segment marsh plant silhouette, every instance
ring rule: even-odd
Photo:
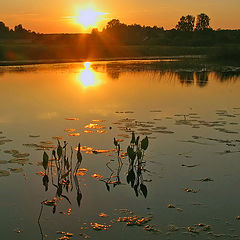
[[[41,202],[41,208],[40,213],[38,219],[38,223],[40,230],[41,235],[43,240],[44,236],[40,222],[44,206],[52,207],[53,214],[55,214],[58,203],[63,199],[67,200],[68,203],[71,204],[71,202],[67,195],[68,192],[72,192],[74,185],[76,190],[76,198],[78,206],[80,207],[82,196],[81,192],[78,178],[77,173],[82,161],[82,155],[80,149],[81,147],[79,142],[76,155],[73,160],[74,153],[72,147],[70,150],[70,154],[68,154],[67,143],[65,140],[63,146],[60,145],[62,144],[58,141],[57,151],[53,150],[50,159],[48,154],[44,150],[43,156],[42,165],[44,169],[44,175],[42,181],[45,191],[48,191],[50,184],[56,188],[56,193],[54,197],[50,200],[46,200]]]
[[[140,138],[139,135],[136,139],[135,134],[133,131],[132,136],[132,138],[130,144],[127,149],[127,153],[129,162],[129,165],[127,177],[127,181],[131,186],[134,190],[137,197],[139,196],[139,193],[142,193],[146,199],[148,193],[146,185],[145,186],[142,173],[146,170],[144,168],[146,163],[144,160],[144,155],[146,150],[147,150],[149,143],[147,135],[144,139],[143,138],[140,142]]]
[[[128,164],[127,177],[126,179],[128,184],[133,188],[137,198],[141,192],[146,199],[148,193],[146,185],[144,183],[143,172],[145,172],[145,168],[146,161],[144,161],[144,154],[148,147],[149,142],[147,136],[140,141],[140,136],[136,137],[134,132],[132,132],[132,137],[126,153],[121,153],[120,143],[114,138],[114,144],[116,149],[117,157],[117,171],[110,165],[114,160],[109,161],[106,165],[111,172],[110,177],[99,180],[102,181],[106,184],[107,192],[111,190],[111,186],[114,188],[119,185],[122,184],[120,175],[123,165],[122,158],[125,154],[128,159]]]
[[[41,202],[41,209],[39,217],[37,222],[40,222],[41,214],[42,214],[43,206],[51,206],[54,214],[56,211],[57,205],[61,199],[66,199],[71,205],[71,202],[67,195],[64,194],[64,190],[67,193],[72,191],[75,185],[77,196],[76,198],[78,206],[80,206],[82,195],[79,184],[79,181],[77,177],[77,173],[82,161],[82,155],[80,149],[80,143],[78,146],[75,162],[73,159],[73,150],[71,147],[70,155],[68,155],[67,144],[64,140],[64,144],[62,147],[60,142],[58,141],[57,151],[53,150],[51,156],[51,160],[46,152],[43,153],[43,158],[42,165],[44,169],[44,175],[42,181],[45,191],[48,191],[50,184],[56,188],[56,192],[55,196],[50,200],[46,200]]]
[[[68,157],[67,148],[67,144],[64,140],[64,144],[62,147],[59,141],[58,142],[57,153],[54,149],[52,152],[52,156],[51,160],[46,152],[43,153],[43,159],[42,164],[45,171],[42,181],[46,191],[48,191],[49,185],[49,180],[56,189],[56,193],[55,197],[52,201],[48,202],[43,202],[47,205],[53,205],[53,212],[56,212],[57,201],[60,197],[64,198],[70,203],[71,203],[69,199],[66,195],[63,195],[64,189],[67,192],[72,191],[74,184],[77,192],[77,202],[79,206],[81,201],[82,195],[80,190],[79,183],[77,177],[77,173],[82,161],[82,155],[80,149],[80,143],[78,146],[75,164],[73,161],[73,149],[71,148],[70,154]]]

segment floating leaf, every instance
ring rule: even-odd
[[[8,163],[15,163],[20,164],[24,164],[30,159],[24,158],[16,158],[9,160]]]
[[[72,128],[68,129],[64,129],[65,132],[73,132],[77,130],[73,128]]]
[[[30,156],[30,154],[28,153],[17,153],[12,155],[14,156],[12,157],[20,158],[24,158],[28,156]]]
[[[53,136],[52,139],[60,140],[64,138],[61,136]]]
[[[20,152],[17,150],[11,149],[9,150],[4,150],[4,153],[11,154],[16,154]]]
[[[5,160],[0,160],[0,164],[5,164],[9,162]]]
[[[85,168],[80,168],[82,169],[78,169],[78,171],[85,172],[87,172],[89,170]]]
[[[69,133],[68,136],[80,136],[82,134],[78,133]]]
[[[37,172],[36,175],[43,176],[45,175],[45,173],[41,171],[39,172]]]
[[[93,131],[91,130],[84,130],[84,133],[93,133]]]
[[[94,178],[100,179],[104,177],[99,174],[96,174],[96,173],[91,176]]]
[[[94,120],[91,121],[93,122],[105,122],[105,120],[94,119]]]
[[[83,176],[87,174],[84,172],[80,172],[82,171],[74,173],[75,176]]]
[[[56,204],[56,198],[52,199],[54,200],[44,201],[44,204],[47,206],[55,206]]]
[[[18,173],[23,172],[23,168],[9,168],[11,172],[16,173]]]
[[[101,213],[97,216],[103,217],[107,217],[109,216],[105,213]]]
[[[39,135],[29,135],[29,137],[33,138],[37,138],[41,136]]]
[[[77,118],[65,118],[65,120],[75,121],[76,120],[80,120]]]
[[[99,125],[101,124],[91,123],[87,125],[83,128],[96,129],[103,129],[106,127],[104,126]]]
[[[97,223],[90,223],[91,226],[93,230],[99,231],[102,230],[109,230],[107,229],[111,227],[111,225],[104,225]]]
[[[0,170],[0,177],[7,176],[11,175],[10,174],[10,172],[5,170]]]
[[[106,133],[106,131],[104,130],[96,130],[98,131],[96,132],[101,134],[102,133]]]

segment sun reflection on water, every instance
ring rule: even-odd
[[[98,75],[91,67],[91,62],[86,62],[82,65],[84,65],[84,68],[80,70],[80,71],[77,77],[78,81],[83,87],[83,88],[94,87],[95,87],[101,84],[102,82]]]

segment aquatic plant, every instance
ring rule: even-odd
[[[144,154],[148,147],[149,143],[147,135],[144,139],[143,138],[140,142],[140,138],[139,135],[136,139],[134,131],[133,133],[132,131],[132,136],[130,144],[127,149],[127,153],[129,161],[129,166],[128,170],[127,179],[128,184],[130,183],[132,188],[133,188],[137,197],[141,191],[145,198],[147,197],[147,188],[144,184],[142,173],[143,170],[146,162],[144,160]]]
[[[69,188],[72,192],[73,186],[73,179],[75,184],[77,192],[77,201],[79,206],[80,204],[81,196],[81,192],[79,187],[79,183],[77,179],[76,174],[81,164],[82,160],[82,155],[80,149],[81,149],[80,142],[77,149],[76,160],[73,164],[73,149],[71,148],[70,154],[68,157],[67,148],[67,143],[65,140],[62,147],[58,139],[57,151],[53,150],[52,153],[52,157],[50,160],[48,155],[44,150],[42,164],[45,171],[42,181],[46,191],[48,190],[49,178],[50,175],[52,185],[57,188],[56,197],[61,197],[65,198],[69,203],[70,201],[67,196],[63,195],[63,190],[69,191]],[[54,169],[56,172],[56,174],[53,174]],[[75,167],[72,165],[75,164]]]
[[[140,141],[140,136],[136,137],[134,132],[132,132],[132,137],[126,152],[122,151],[120,146],[119,139],[114,138],[113,142],[115,146],[115,151],[117,155],[117,161],[118,165],[116,170],[111,166],[114,161],[112,158],[106,165],[111,172],[110,176],[106,178],[101,177],[97,180],[104,182],[108,191],[110,191],[110,186],[116,187],[118,185],[122,184],[120,177],[120,175],[123,165],[122,159],[124,159],[127,155],[129,161],[128,165],[127,178],[127,183],[130,183],[135,192],[135,193],[138,198],[140,191],[146,199],[147,195],[147,188],[144,182],[142,174],[144,170],[145,171],[144,167],[146,163],[144,160],[144,154],[148,147],[149,141],[147,136]]]
[[[80,191],[79,181],[77,177],[77,173],[82,161],[81,147],[79,142],[77,149],[76,158],[75,162],[73,162],[73,150],[71,146],[70,154],[68,154],[67,146],[67,142],[65,140],[62,147],[58,139],[57,151],[53,150],[50,159],[48,154],[44,150],[42,165],[44,169],[44,175],[42,179],[43,185],[45,187],[45,191],[48,191],[49,185],[49,179],[51,179],[51,184],[56,188],[56,192],[55,197],[50,200],[46,200],[41,202],[41,208],[40,213],[38,218],[38,222],[41,234],[43,239],[42,229],[40,223],[40,221],[43,209],[44,206],[48,206],[53,207],[53,213],[56,213],[57,204],[61,199],[65,199],[71,204],[70,200],[64,193],[64,189],[67,193],[73,190],[73,186],[75,185],[77,196],[76,198],[78,206],[80,207],[82,196],[81,189]]]

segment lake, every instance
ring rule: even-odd
[[[165,64],[170,66],[176,63],[171,60],[134,61],[112,61],[85,63],[58,64],[0,67],[0,101],[0,180],[1,238],[14,240],[19,239],[126,239],[211,239],[219,237],[223,239],[240,239],[239,177],[240,161],[240,73],[231,67],[218,71],[204,66],[194,69],[185,67],[165,68]],[[148,146],[146,150],[140,148],[141,160],[137,165],[137,159],[129,164],[129,153],[128,148],[137,149],[131,145],[133,131],[136,139],[140,135],[139,145],[143,139],[148,140]],[[52,150],[57,151],[58,141],[66,157],[62,166],[59,159],[52,156]],[[79,143],[81,148],[82,161],[74,173]],[[45,170],[42,163],[44,151],[49,158]],[[68,144],[64,149],[64,140]],[[42,180],[47,174],[48,180]]]

